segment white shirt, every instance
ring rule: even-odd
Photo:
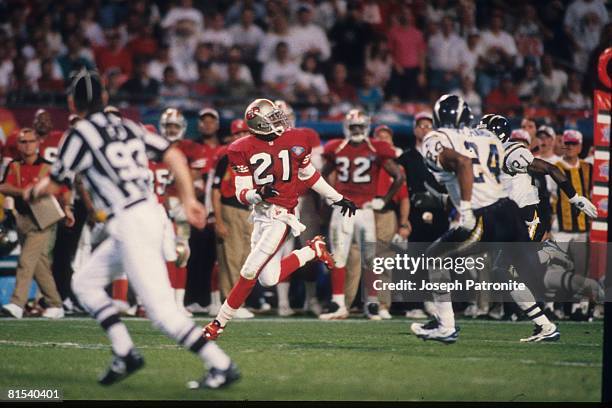
[[[216,30],[208,29],[209,30],[204,30],[200,37],[200,42],[206,43],[210,43],[221,46],[225,48],[230,48],[233,44],[233,38],[229,31],[225,29],[220,30]]]
[[[13,71],[14,67],[12,62],[9,58],[0,63],[0,88],[7,89],[10,84]]]
[[[228,69],[227,64],[223,64],[213,63],[211,65],[211,69],[216,76],[219,80],[224,82],[229,79],[228,73]],[[250,70],[245,64],[241,64],[238,75],[240,80],[247,83],[252,84],[254,83]]]
[[[463,57],[468,49],[465,40],[452,32],[447,38],[440,32],[431,37],[428,42],[428,48],[429,66],[433,69],[447,71],[453,71],[458,69],[463,63]]]
[[[178,21],[183,20],[191,20],[195,24],[197,32],[201,32],[204,27],[204,21],[202,13],[195,8],[173,7],[161,21],[161,26],[166,29],[173,27]]]
[[[267,33],[263,38],[258,50],[257,59],[259,62],[264,63],[274,58],[276,46],[281,41],[290,44],[290,35],[279,35],[275,33]],[[297,55],[294,49],[289,44],[289,54],[291,60],[297,60]]]
[[[539,94],[545,102],[552,103],[556,103],[558,100],[563,90],[567,84],[568,76],[564,71],[553,69],[550,76],[546,76],[541,74],[539,79],[541,83],[540,87]]]
[[[148,76],[156,80],[161,83],[163,80],[163,72],[168,65],[171,65],[169,64],[156,59],[151,61],[150,62],[148,66]]]
[[[289,47],[295,50],[294,52],[301,57],[312,48],[316,48],[320,51],[319,58],[323,61],[327,60],[330,56],[331,53],[330,46],[327,36],[321,28],[313,24],[310,24],[305,26],[297,25],[290,30],[289,37]]]
[[[501,31],[496,35],[490,31],[486,31],[481,34],[480,45],[485,53],[489,48],[494,47],[498,47],[503,49],[505,53],[511,56],[515,56],[517,53],[517,49],[516,44],[512,36],[505,31]]]
[[[252,47],[257,48],[262,41],[264,36],[263,31],[257,26],[253,24],[246,29],[240,24],[236,24],[229,28],[229,31],[232,37],[234,44],[239,45],[244,45]]]
[[[39,58],[35,58],[28,61],[25,68],[25,73],[27,77],[29,82],[34,83],[41,77],[41,61]],[[60,66],[56,60],[52,60],[52,78],[58,80],[62,80],[63,76],[62,71]]]
[[[593,0],[589,2],[582,0],[575,0],[568,6],[564,19],[564,26],[569,29],[577,40],[579,40],[583,38],[587,32],[596,32],[598,37],[601,29],[609,20],[609,15],[603,0]],[[597,25],[591,27],[587,27],[584,18],[588,14],[595,14],[598,18]]]
[[[310,89],[313,89],[319,96],[326,95],[330,92],[325,78],[322,74],[315,74],[301,71],[298,76],[297,81],[300,86]]]
[[[278,84],[285,83],[291,90],[296,83],[301,71],[297,64],[290,62],[286,62],[285,64],[281,64],[276,60],[271,60],[264,65],[262,73],[262,82]]]

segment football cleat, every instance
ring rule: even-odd
[[[307,244],[315,253],[315,258],[323,262],[330,270],[335,266],[332,255],[327,249],[327,245],[324,240],[323,236],[317,234],[312,240],[308,240]]]
[[[215,319],[204,327],[203,332],[204,337],[208,340],[216,340],[221,333],[222,333],[224,329],[221,325],[219,321]]]
[[[544,341],[548,342],[557,341],[560,339],[560,333],[556,325],[551,323],[540,326],[536,325],[534,329],[533,333],[530,337],[520,339],[520,342],[540,342]]]
[[[388,309],[384,308],[380,308],[379,311],[379,316],[384,320],[390,320],[392,319],[392,315],[390,313]]]
[[[379,305],[376,303],[371,302],[366,305],[365,310],[365,315],[369,320],[373,320],[378,321],[382,320],[381,316],[379,314]]]
[[[114,355],[111,364],[107,370],[98,380],[101,385],[111,385],[124,379],[131,374],[140,369],[144,366],[144,359],[136,349],[132,349],[125,357]]]
[[[413,323],[410,328],[413,333],[418,337],[424,340],[432,340],[450,344],[454,343],[458,338],[459,328],[448,328],[441,326],[437,319],[433,319],[426,323]]]
[[[232,383],[240,379],[241,375],[236,365],[232,361],[229,367],[225,370],[214,367],[211,368],[203,379],[198,383],[198,387],[194,387],[194,389],[200,388],[201,389],[216,389],[223,388],[228,386]]]
[[[349,318],[349,313],[346,306],[339,306],[337,303],[333,302],[330,307],[330,311],[319,315],[319,320],[343,320]]]

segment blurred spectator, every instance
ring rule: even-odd
[[[35,90],[42,92],[54,92],[59,93],[63,92],[65,88],[63,80],[61,76],[58,78],[55,72],[55,64],[53,60],[48,58],[42,61],[41,66],[41,73],[39,77],[36,81],[36,85]]]
[[[543,51],[542,32],[541,28],[542,24],[537,15],[537,11],[534,5],[526,3],[522,9],[518,24],[514,32],[518,52],[516,61],[518,66],[523,66],[526,58],[533,58],[537,60],[543,55]]]
[[[469,76],[477,75],[477,70],[481,68],[482,64],[482,48],[480,44],[480,34],[476,31],[469,34],[467,38],[467,47],[463,56],[463,75],[471,75]]]
[[[529,134],[531,142],[530,148],[533,154],[537,156],[539,153],[539,142],[536,136],[537,126],[536,120],[532,117],[524,117],[521,121],[521,129],[526,131]]]
[[[235,24],[239,22],[243,14],[243,10],[248,8],[252,10],[254,14],[254,19],[261,22],[265,20],[266,16],[266,10],[265,6],[258,1],[252,0],[235,0],[233,5],[230,7],[226,13],[225,18],[226,25],[230,26]]]
[[[96,47],[100,47],[106,45],[106,41],[104,33],[101,27],[97,21],[97,9],[95,5],[91,5],[84,10],[81,17],[80,26],[83,34],[85,38],[89,41],[92,46]]]
[[[344,64],[359,73],[364,68],[366,47],[372,36],[372,32],[369,26],[362,22],[362,14],[359,5],[351,1],[347,6],[347,12],[345,16],[337,20],[331,29],[328,34],[332,47],[332,53],[334,60]]]
[[[459,2],[458,14],[459,24],[460,27],[459,32],[462,37],[467,40],[470,34],[478,33],[478,29],[476,25],[476,8],[474,0],[463,0]]]
[[[10,85],[14,67],[13,62],[13,50],[9,47],[0,47],[0,101],[2,101],[2,97],[7,93]]]
[[[522,79],[520,81],[518,85],[517,92],[520,100],[526,102],[532,103],[536,101],[538,96],[538,91],[541,86],[538,73],[535,62],[528,60],[524,66]]]
[[[569,77],[567,87],[561,96],[558,102],[559,107],[567,109],[589,109],[591,105],[591,99],[586,97],[582,92],[581,87],[581,79],[578,74],[572,73]]]
[[[383,39],[378,39],[368,45],[366,52],[366,63],[365,68],[372,74],[375,85],[384,88],[391,75],[392,63],[392,59],[389,50],[387,41]]]
[[[51,63],[51,75],[48,77],[57,80],[62,80],[63,78],[62,71],[60,65],[53,59],[45,41],[44,38],[39,38],[35,44],[35,54],[33,58],[29,59],[26,65],[25,72],[26,76],[31,84],[36,84],[42,73],[42,62],[49,59]]]
[[[291,39],[287,19],[282,13],[277,13],[271,20],[270,26],[264,37],[258,50],[257,61],[263,64],[273,58],[277,44],[282,41],[288,43],[289,43]],[[291,55],[291,59],[295,59],[295,55]]]
[[[297,64],[289,60],[289,51],[288,44],[284,42],[279,42],[276,47],[275,57],[264,64],[262,75],[262,81],[267,88],[280,95],[285,99],[293,100],[293,95],[294,87],[301,72]]]
[[[435,24],[440,24],[446,16],[452,18],[455,12],[454,8],[450,8],[448,4],[448,0],[435,0],[433,1],[427,2],[426,13],[426,17],[428,22]]]
[[[298,19],[297,24],[292,27],[290,31],[289,45],[299,60],[307,53],[316,55],[320,61],[326,61],[330,56],[330,45],[327,37],[324,31],[318,26],[312,23],[313,15],[312,5],[304,4],[299,6],[298,11]]]
[[[215,57],[222,56],[233,44],[233,39],[231,34],[224,26],[225,22],[223,14],[219,12],[215,12],[210,19],[210,23],[206,30],[204,30],[200,38],[200,42],[213,44],[213,54]]]
[[[239,103],[253,96],[256,90],[252,81],[246,81],[241,74],[241,68],[244,66],[238,62],[234,61],[227,64],[227,79],[223,81],[219,89],[219,93],[230,100],[235,103]]]
[[[543,160],[544,160],[553,165],[560,161],[561,157],[556,155],[554,152],[554,148],[556,143],[556,135],[554,131],[551,127],[542,125],[538,128],[536,134],[539,144],[538,157]]]
[[[73,71],[78,71],[81,67],[85,67],[92,70],[93,66],[88,59],[86,59],[81,56],[81,44],[79,36],[74,35],[69,37],[67,41],[67,53],[57,59],[61,68],[64,80],[67,81]]]
[[[180,82],[177,75],[174,67],[169,66],[164,69],[163,81],[159,90],[159,95],[161,99],[162,106],[177,106],[182,105],[183,100],[188,97],[189,93],[187,86]]]
[[[507,74],[502,79],[499,86],[491,91],[485,100],[487,111],[493,112],[507,116],[514,116],[521,107],[521,103],[517,93],[515,85],[513,83],[511,75]]]
[[[418,95],[418,88],[425,86],[426,79],[425,74],[426,45],[424,40],[423,33],[415,27],[415,22],[413,12],[408,6],[404,5],[398,18],[399,25],[392,27],[389,31],[389,46],[393,62],[393,68],[391,78],[388,84],[387,91],[388,95],[394,95],[399,96],[401,100],[415,99]]]
[[[365,0],[362,4],[362,21],[368,24],[377,30],[383,28],[384,24],[382,12],[380,2],[376,0]]]
[[[328,103],[329,89],[325,77],[321,72],[319,60],[315,54],[308,53],[304,57],[301,67],[301,71],[298,76],[297,83],[300,94],[311,104]]]
[[[475,89],[475,84],[474,77],[470,75],[464,75],[461,79],[461,85],[459,89],[452,90],[451,93],[455,94],[460,95],[469,106],[474,116],[478,117],[482,115],[482,100],[480,96]]]
[[[428,63],[430,71],[429,78],[429,84],[430,90],[434,92],[433,100],[437,99],[439,95],[459,86],[459,82],[460,74],[464,66],[463,57],[467,51],[467,44],[455,31],[453,20],[446,15],[442,20],[441,31],[429,38],[428,43]]]
[[[236,64],[238,71],[238,75],[241,81],[253,85],[254,81],[250,70],[247,65],[242,63],[242,55],[241,48],[237,46],[233,46],[229,51],[227,58],[228,62],[223,64],[213,63],[211,67],[217,78],[222,81],[227,81],[229,77],[229,64]]]
[[[106,34],[106,44],[107,45],[95,48],[95,60],[100,74],[105,75],[109,69],[118,68],[122,74],[127,76],[131,75],[132,69],[132,57],[129,51],[125,47],[121,46],[120,37],[118,30],[114,28],[108,30]]]
[[[122,85],[125,81],[125,77],[118,68],[114,67],[109,69],[108,69],[106,74],[104,78],[106,91],[108,95],[108,103],[112,105],[117,105],[119,102],[121,97],[120,93],[120,89]]]
[[[157,53],[158,45],[157,41],[153,34],[153,26],[144,24],[139,27],[137,35],[135,36],[127,43],[126,47],[134,58],[145,57],[149,59],[154,57]]]
[[[171,65],[169,54],[169,47],[165,44],[161,44],[157,52],[156,58],[149,62],[148,69],[148,75],[159,82],[163,80],[164,75],[164,71],[166,67]]]
[[[171,3],[171,8],[161,22],[162,29],[176,29],[183,24],[188,25],[190,29],[198,33],[202,33],[204,26],[204,21],[202,13],[198,9],[194,8],[192,0],[180,0],[178,5]]]
[[[357,94],[355,88],[347,82],[347,69],[345,65],[341,63],[337,63],[333,65],[331,81],[329,83],[330,95],[332,99],[332,103],[336,104],[342,101],[355,102],[357,99]]]
[[[256,59],[255,58],[257,50],[264,37],[264,33],[258,26],[254,24],[255,16],[254,9],[245,7],[242,11],[240,23],[234,25],[229,28],[229,31],[232,36],[233,42],[236,45],[241,47],[245,58],[247,61]]]
[[[40,22],[40,26],[44,34],[46,41],[51,53],[54,55],[57,55],[66,52],[66,48],[64,45],[62,38],[60,34],[53,26],[53,18],[51,13],[47,13],[42,16],[42,21]],[[67,38],[66,42],[70,41]]]
[[[345,0],[333,0],[331,1],[315,2],[314,21],[317,25],[321,26],[326,32],[329,32],[337,20],[344,17],[347,11],[347,5]]]
[[[553,104],[557,102],[563,90],[566,86],[568,77],[564,71],[554,68],[552,57],[549,55],[544,55],[542,59],[542,65],[539,79],[540,83],[539,93],[541,102],[547,104]]]
[[[600,37],[600,43],[590,54],[587,68],[583,84],[583,88],[586,95],[592,95],[594,88],[601,88],[604,87],[598,74],[598,68],[599,58],[601,54],[605,49],[609,48],[612,43],[612,21],[603,27]]]
[[[563,23],[565,31],[571,42],[575,66],[580,72],[586,69],[590,52],[598,46],[601,30],[609,20],[608,12],[603,0],[574,0],[569,6],[566,11]]]
[[[156,98],[159,92],[159,87],[160,85],[158,81],[149,77],[147,70],[148,65],[148,61],[143,58],[135,58],[133,66],[133,74],[120,88],[121,99],[133,104],[151,104]]]
[[[219,81],[212,70],[210,63],[198,63],[198,77],[197,81],[193,84],[192,89],[196,97],[210,96],[216,94],[217,90],[217,85]]]
[[[499,76],[506,72],[510,72],[514,66],[514,62],[517,51],[516,45],[511,35],[507,32],[503,30],[503,21],[502,17],[499,13],[495,13],[491,18],[490,29],[482,33],[480,40],[481,52],[484,62],[483,69],[479,72],[477,87],[481,95],[487,95],[491,89],[497,86]]]
[[[357,95],[360,105],[364,107],[368,112],[372,113],[378,110],[382,105],[384,98],[383,90],[375,84],[374,76],[370,71],[365,71],[362,80],[362,86],[357,89]]]

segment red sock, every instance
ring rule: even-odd
[[[128,301],[128,283],[127,279],[118,279],[113,281],[112,288],[112,297],[114,300],[118,300],[126,302]]]
[[[346,267],[336,267],[332,269],[331,274],[332,294],[336,295],[337,294],[344,294],[345,279],[346,273]]]
[[[176,284],[177,272],[176,267],[174,262],[166,262],[169,280],[172,288],[177,288]]]
[[[281,270],[279,278],[279,283],[287,280],[293,272],[300,268],[300,263],[299,259],[296,255],[292,253],[286,257],[281,260]]]
[[[239,281],[234,285],[227,298],[227,303],[231,308],[236,309],[240,307],[245,301],[251,292],[257,281],[257,279],[248,280],[240,275]]]
[[[186,287],[187,273],[187,268],[185,267],[179,267],[175,266],[175,288],[178,289],[185,289]]]
[[[218,280],[219,270],[218,264],[216,261],[211,272],[211,292],[214,292],[219,290],[219,278]]]

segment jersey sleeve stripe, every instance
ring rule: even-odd
[[[456,150],[451,138],[448,134],[443,131],[438,129],[436,132],[445,136],[449,142],[452,147],[453,150]]]

